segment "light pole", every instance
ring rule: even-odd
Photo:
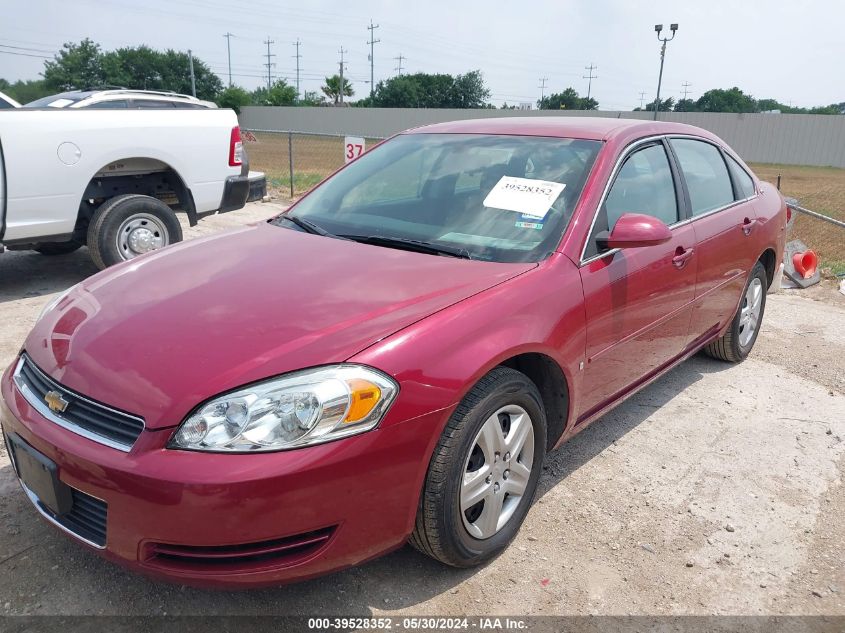
[[[662,43],[660,57],[660,68],[656,99],[654,105],[654,115],[653,120],[657,120],[657,115],[660,103],[660,94],[664,62],[667,42],[674,39],[678,26],[677,22],[670,25],[671,37],[665,38],[660,35],[663,28],[663,24],[657,24],[654,28],[658,38]]]

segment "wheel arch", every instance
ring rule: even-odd
[[[571,401],[569,384],[564,371],[555,359],[546,354],[538,352],[525,352],[510,357],[500,362],[496,366],[502,366],[517,370],[526,375],[537,387],[542,399],[546,416],[547,428],[547,437],[546,448],[549,452],[555,447],[564,433],[570,416],[570,405]],[[493,367],[484,374],[492,371]]]
[[[765,269],[768,283],[766,287],[771,287],[775,279],[777,258],[774,248],[770,247],[765,249],[758,259]]]
[[[191,192],[184,178],[171,162],[162,158],[146,155],[135,155],[111,159],[91,174],[80,196],[79,208],[77,217],[76,230],[84,229],[99,204],[106,200],[120,195],[131,194],[146,195],[160,199],[175,210],[181,210],[186,213],[192,226],[199,221]],[[97,204],[90,204],[89,200],[98,200]],[[175,195],[175,203],[171,197]]]

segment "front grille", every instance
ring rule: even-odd
[[[192,546],[157,543],[153,543],[148,546],[146,564],[170,570],[219,571],[235,572],[240,571],[252,571],[264,568],[275,568],[293,565],[301,562],[317,553],[327,545],[335,530],[335,526],[274,540],[226,546]]]
[[[55,381],[38,368],[27,355],[23,353],[16,369],[14,377],[16,384],[28,402],[46,418],[69,430],[93,440],[126,451],[130,449],[144,428],[144,419],[112,408],[89,399],[64,387]],[[67,404],[65,409],[60,412],[51,410],[46,403],[45,396],[50,392],[58,393]]]

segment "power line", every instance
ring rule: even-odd
[[[301,56],[299,52],[300,44],[299,38],[297,38],[296,42],[293,43],[296,49],[296,54],[293,56],[296,60],[296,78],[297,100],[298,101],[300,97],[300,60]]]
[[[20,52],[8,51],[0,50],[0,54],[5,54],[30,57],[44,59],[52,59],[51,57],[42,55],[25,53]]]
[[[544,94],[546,83],[548,79],[547,77],[543,77],[538,80],[541,82],[539,87],[541,90],[541,103],[544,99]]]
[[[394,70],[398,71],[398,75],[401,76],[402,74],[402,61],[408,58],[404,57],[401,53],[396,57],[392,59],[399,61],[398,62],[398,65]]]
[[[379,25],[374,25],[371,18],[368,28],[367,28],[370,32],[370,40],[366,43],[370,45],[370,53],[369,57],[371,74],[370,79],[370,97],[374,97],[374,44],[380,42],[380,39],[375,39],[374,36],[375,29],[379,28]]]
[[[593,70],[597,70],[597,66],[592,64],[584,68],[590,72],[587,76],[582,76],[582,78],[588,78],[588,88],[587,99],[590,99],[591,89],[591,84],[592,80],[599,77],[593,75]]]
[[[233,86],[232,85],[231,59],[230,39],[234,36],[231,32],[227,32],[224,36],[227,40],[227,50],[229,73],[229,87]]]
[[[689,92],[688,88],[692,85],[692,84],[688,82],[684,82],[682,85],[684,89],[683,92],[683,99],[686,100]]]
[[[272,57],[275,57],[275,54],[272,54],[270,46],[276,42],[270,39],[268,35],[268,39],[263,42],[267,47],[267,51],[266,55],[267,61],[264,65],[267,67],[267,86],[268,92],[271,88],[272,83],[271,72],[271,67],[274,67],[276,65],[271,60]]]

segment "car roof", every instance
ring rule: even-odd
[[[689,134],[717,140],[715,136],[705,130],[690,125],[668,122],[595,116],[549,116],[484,118],[438,123],[413,129],[406,132],[411,134],[428,133],[522,135],[601,140],[623,139],[665,134]]]

